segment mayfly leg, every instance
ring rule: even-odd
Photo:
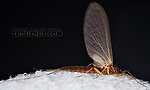
[[[87,67],[94,65],[92,66],[96,65],[93,63],[91,63],[86,66]],[[93,67],[91,68],[86,72],[84,73],[89,73],[90,71],[94,69]],[[83,74],[76,77],[77,78],[85,75]]]
[[[137,82],[138,83],[143,86],[145,87],[147,87],[138,81],[136,79],[129,71],[125,70],[124,71],[123,70],[121,74],[115,74],[116,77],[120,77],[121,76],[126,75]]]
[[[90,69],[86,72],[84,73],[89,73],[90,71],[94,69],[95,68],[92,68]],[[85,75],[83,74],[76,77],[77,78]]]
[[[84,73],[89,73],[90,71],[94,69],[98,74],[102,74],[103,72],[103,70],[104,72],[106,68],[105,68],[101,71],[100,71],[97,69],[95,64],[94,63],[91,63],[85,67],[88,67],[92,65],[94,67],[90,68],[87,72]],[[81,75],[77,77],[80,77],[84,75],[84,74]]]
[[[91,71],[92,70],[94,69],[92,68],[90,69],[86,72],[84,73],[87,73]],[[88,67],[94,64],[95,63],[90,63],[90,64],[85,67]],[[77,78],[85,75],[83,74],[76,77]]]
[[[138,83],[145,87],[147,87],[138,81],[136,79],[129,71],[125,70],[122,72],[124,73],[128,76],[134,80]]]

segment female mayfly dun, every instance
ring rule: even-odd
[[[89,56],[93,59],[94,63],[91,64],[85,67],[86,66],[67,66],[56,69],[57,70],[76,72],[89,73],[95,73],[107,75],[111,75],[113,74],[117,77],[121,76],[126,75],[135,80],[139,83],[142,84],[136,80],[128,71],[122,71],[118,68],[113,66],[113,58],[111,44],[109,32],[109,26],[107,16],[104,10],[101,5],[95,2],[91,2],[88,7],[85,15],[84,24],[84,28],[83,32],[84,34],[84,38],[86,49],[88,53]]]

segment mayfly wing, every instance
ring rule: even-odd
[[[113,64],[113,57],[112,53],[110,37],[109,32],[109,25],[106,13],[105,12],[101,5],[95,2],[91,2],[93,3],[90,3],[88,7],[85,15],[84,24],[84,29],[83,31],[84,35],[84,39],[87,51],[89,55],[93,60],[95,64],[99,67],[101,67],[105,65]]]

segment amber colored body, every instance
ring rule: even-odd
[[[123,71],[119,70],[119,68],[115,67],[114,68],[112,64],[111,64],[106,67],[105,65],[103,68],[98,67],[94,64],[89,64],[94,66],[67,66],[56,69],[54,70],[59,71],[67,71],[74,72],[87,73],[91,73],[96,74],[97,72],[97,74],[112,75],[113,74],[117,77],[121,76],[126,75],[138,82],[140,84],[144,86],[143,84],[142,84],[133,77],[130,72],[129,72],[125,70]]]
[[[57,70],[62,70],[62,71],[70,71],[70,72],[81,72],[81,73],[98,73],[96,70],[94,70],[94,67],[92,67],[90,66],[90,67],[86,67],[86,66],[65,66],[65,67],[58,68]],[[108,69],[105,69],[105,68],[99,68],[99,67],[96,67],[96,69],[103,73],[102,74],[104,74],[104,75],[112,75],[112,74],[118,74],[119,73],[119,69],[117,67],[111,67],[109,68],[109,73],[107,73],[107,71]],[[92,70],[89,69],[93,68]],[[89,70],[90,70],[90,71]],[[89,72],[88,72],[89,71]]]

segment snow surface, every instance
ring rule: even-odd
[[[134,80],[130,78],[127,76],[116,77],[113,75],[108,75],[90,74],[74,72],[60,71],[49,74],[50,72],[54,72],[52,71],[36,71],[35,73],[31,74],[20,74],[13,78],[10,77],[8,80],[4,80],[0,81],[0,90],[150,90],[150,85],[148,82],[136,79],[148,87],[145,87],[141,85]],[[78,76],[83,75],[80,77]]]

